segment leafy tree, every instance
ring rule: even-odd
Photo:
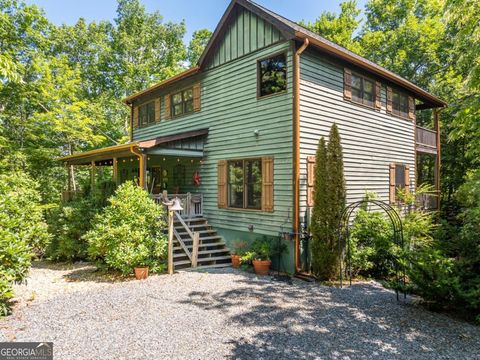
[[[306,23],[302,20],[300,24],[323,37],[344,47],[354,52],[359,53],[361,52],[361,45],[355,37],[355,34],[358,29],[360,22],[359,16],[361,12],[357,7],[357,3],[356,0],[351,0],[340,3],[341,10],[339,16],[331,12],[324,12],[313,22]]]
[[[187,59],[191,66],[196,65],[206,46],[212,35],[212,32],[207,29],[202,29],[193,32],[192,38],[189,44],[187,51]]]

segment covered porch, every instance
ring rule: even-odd
[[[89,167],[91,187],[95,188],[100,172],[104,179],[106,173],[111,174],[111,180],[116,186],[128,181],[133,181],[149,192],[156,201],[161,202],[165,192],[180,198],[184,206],[183,215],[187,217],[194,216],[201,216],[203,212],[203,198],[201,177],[204,155],[204,145],[208,132],[208,128],[174,135],[159,137],[153,139],[122,144],[64,157],[60,159],[68,168],[68,179],[66,189],[62,194],[62,198],[65,202],[72,198],[78,193],[79,189],[75,179],[75,167]]]

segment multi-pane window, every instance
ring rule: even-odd
[[[139,118],[139,123],[140,127],[149,125],[150,124],[155,122],[155,105],[153,101],[139,106],[138,114]]]
[[[262,163],[261,159],[252,159],[250,160],[238,160],[228,161],[228,170],[227,174],[228,178],[228,206],[233,208],[254,209],[261,209],[262,187]]]
[[[392,89],[392,113],[398,116],[404,117],[408,117],[409,110],[409,106],[408,97],[407,95],[394,89]]]
[[[171,94],[172,111],[172,115],[175,116],[188,113],[193,112],[194,108],[193,103],[193,88],[189,88],[181,91],[172,95]]]
[[[259,61],[258,64],[258,96],[261,97],[286,91],[287,87],[287,79],[286,56],[284,53]]]
[[[351,78],[351,99],[356,102],[373,107],[375,100],[375,82],[358,74],[352,73]]]

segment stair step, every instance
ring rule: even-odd
[[[216,231],[212,229],[208,230],[205,230],[195,231],[198,232],[200,235],[201,238],[201,234],[207,234],[216,233]],[[187,232],[178,232],[177,230],[178,235],[188,235],[189,237],[189,233]]]
[[[218,253],[229,252],[229,250],[225,248],[221,249],[207,250],[199,251],[198,255],[202,255]],[[175,257],[179,257],[188,256],[183,252],[179,252],[181,253],[174,253],[174,259]],[[178,250],[184,250],[180,248],[179,248]]]
[[[217,247],[221,246],[227,250],[228,250],[225,246],[225,244],[222,240],[221,242],[217,242],[209,243],[199,244],[199,249],[206,248]],[[183,249],[181,246],[177,245],[175,245],[173,249],[175,251],[181,250]],[[185,247],[190,250],[192,250],[193,247],[192,244],[186,244],[186,246]]]
[[[186,223],[197,222],[201,221],[202,222],[207,222],[207,219],[203,217],[195,217],[191,218],[183,218],[184,222]],[[180,221],[179,221],[175,219],[174,222],[174,224],[180,224]]]
[[[196,266],[198,267],[193,269],[203,269],[214,268],[218,268],[231,267],[231,263],[224,263],[222,264],[218,264],[208,265]]]
[[[216,261],[221,260],[231,260],[231,259],[230,255],[222,255],[224,256],[206,257],[202,258],[198,258],[197,262],[199,263],[202,262]]]

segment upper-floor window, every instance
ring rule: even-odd
[[[191,87],[178,92],[171,95],[171,99],[172,113],[173,116],[177,116],[183,114],[190,113],[194,111],[193,91],[193,87]]]
[[[283,53],[258,61],[258,96],[261,97],[286,91],[287,87],[287,79],[286,56],[287,54]]]
[[[155,122],[155,105],[154,101],[147,103],[139,106],[138,111],[138,115],[139,125],[140,127],[149,125],[150,124]]]
[[[351,100],[369,106],[373,107],[375,100],[375,82],[365,77],[355,73],[352,73],[351,78],[351,96],[352,94]]]
[[[262,187],[262,159],[253,159],[251,160],[240,160],[228,161],[228,206],[234,208],[261,209]]]
[[[392,113],[398,116],[404,117],[408,117],[409,109],[409,103],[408,96],[405,94],[395,89],[392,89]]]

